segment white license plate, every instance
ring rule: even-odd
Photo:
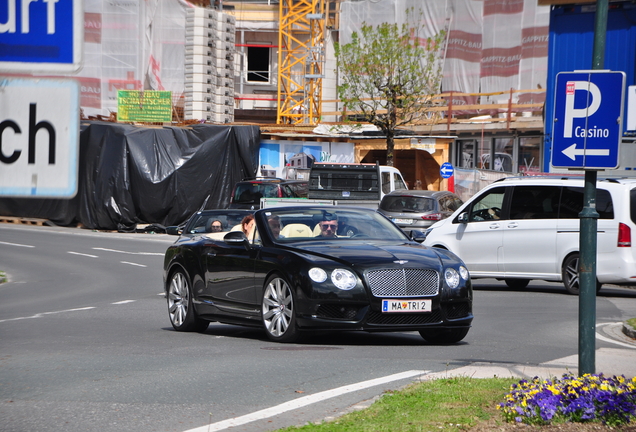
[[[413,223],[413,219],[406,219],[394,218],[393,221],[394,223],[399,224],[411,224]]]
[[[385,313],[416,312],[432,312],[432,299],[416,300],[391,300],[383,299],[382,302],[382,312]]]

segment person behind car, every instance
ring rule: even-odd
[[[337,215],[330,213],[323,213],[323,220],[319,222],[320,232],[319,237],[332,238],[336,237],[336,233],[338,228],[338,224]]]
[[[216,219],[211,222],[209,232],[221,232],[223,228],[223,225],[221,221],[217,219]]]

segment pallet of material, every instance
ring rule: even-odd
[[[29,218],[15,217],[0,216],[0,223],[5,223],[22,224],[29,225],[44,226],[48,220],[46,219]]]

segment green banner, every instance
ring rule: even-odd
[[[171,122],[172,118],[172,102],[171,91],[135,90],[118,90],[118,121],[153,122]]]

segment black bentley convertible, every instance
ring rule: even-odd
[[[179,232],[180,236],[166,251],[164,266],[164,283],[170,320],[176,331],[204,331],[212,321],[265,328],[269,339],[280,342],[295,342],[301,333],[308,331],[334,331],[343,330],[419,332],[426,341],[433,343],[455,343],[466,337],[472,321],[472,288],[469,273],[462,261],[448,251],[426,247],[413,240],[382,215],[372,210],[341,207],[300,206],[267,208],[253,212],[255,223],[251,230],[243,231],[240,224],[230,227],[229,217],[222,217],[223,209],[197,212]],[[223,231],[212,231],[212,222],[222,220]],[[232,224],[239,219],[235,214]]]

